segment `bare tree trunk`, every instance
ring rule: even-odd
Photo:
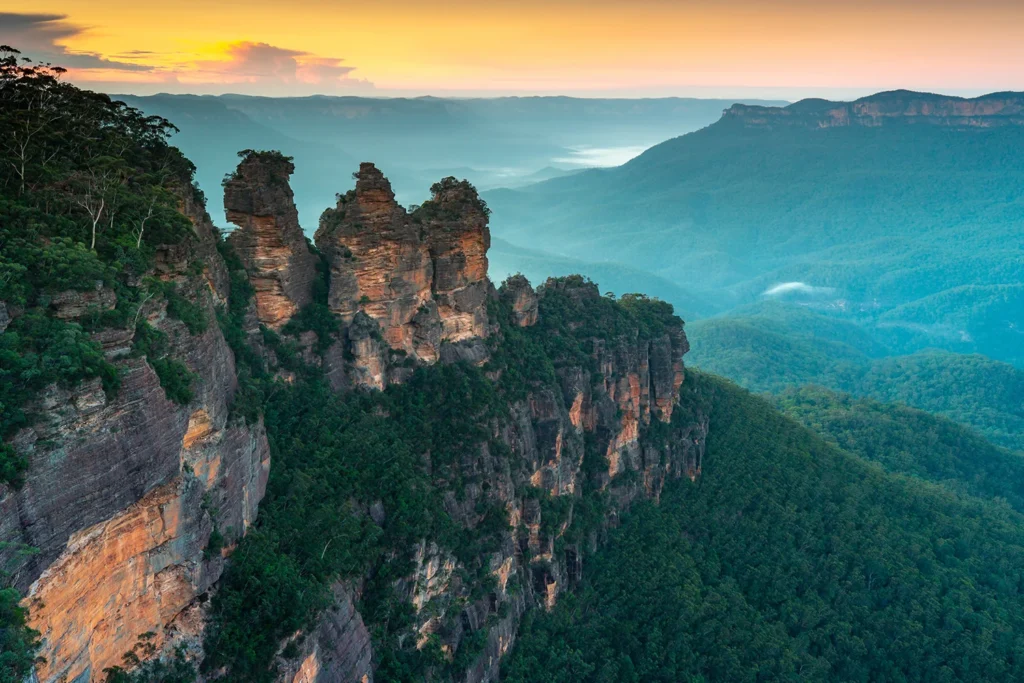
[[[97,226],[100,220],[105,204],[105,198],[101,198],[98,209],[92,219],[92,228],[90,249],[95,250],[97,230]]]
[[[152,217],[156,198],[153,196],[148,211],[145,217],[143,217],[139,224],[136,248],[140,248],[146,222]]]

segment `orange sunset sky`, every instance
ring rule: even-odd
[[[663,0],[519,0],[375,0],[255,0],[147,2],[143,0],[55,0],[30,4],[0,0],[0,40],[30,56],[68,66],[73,82],[106,92],[236,92],[273,95],[332,94],[406,95],[566,94],[622,96],[661,95],[798,97],[860,94],[883,89],[907,88],[968,94],[996,90],[1024,90],[1024,0],[761,1]]]

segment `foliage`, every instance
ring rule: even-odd
[[[1022,596],[1018,588],[1024,559],[1024,518],[1004,505],[961,496],[922,480],[888,473],[853,454],[839,450],[777,413],[769,404],[717,379],[691,373],[683,390],[684,409],[710,410],[711,426],[701,479],[666,487],[660,506],[644,503],[634,508],[585,571],[584,585],[575,597],[567,595],[552,613],[527,616],[515,651],[503,669],[507,681],[826,681],[923,681],[1014,680],[1021,677]]]
[[[170,349],[167,335],[143,321],[139,323],[136,329],[134,345],[135,351],[146,356],[147,361],[156,373],[168,399],[182,405],[188,404],[193,398],[193,383],[196,377],[181,361],[169,355]]]
[[[9,437],[18,429],[29,424],[32,418],[24,412],[24,406],[49,384],[55,383],[68,387],[87,379],[100,378],[107,393],[117,392],[120,380],[117,369],[106,360],[99,345],[90,339],[80,325],[49,317],[37,309],[31,309],[26,313],[16,318],[0,337],[0,438]],[[27,466],[27,461],[6,443],[0,446],[0,482],[19,483],[21,474]]]
[[[188,661],[184,647],[177,648],[171,657],[157,658],[158,650],[153,640],[154,633],[145,633],[140,636],[138,642],[123,657],[125,667],[114,666],[104,669],[106,683],[193,683],[196,679],[196,671],[194,665]]]
[[[413,220],[419,222],[461,220],[464,216],[467,209],[477,212],[486,218],[491,212],[486,203],[479,195],[475,187],[468,180],[459,180],[454,177],[449,176],[431,186],[432,199],[426,201],[412,212]]]
[[[27,610],[19,605],[20,596],[14,588],[0,589],[0,683],[21,683],[27,679],[37,661],[37,653],[41,645],[38,633],[27,626]]]
[[[152,267],[157,248],[189,240],[194,235],[190,221],[177,210],[183,194],[190,191],[194,168],[166,139],[175,130],[167,120],[150,116],[101,94],[82,90],[62,80],[64,69],[20,59],[15,49],[0,45],[0,195],[0,301],[14,320],[0,338],[0,441],[31,421],[24,406],[50,383],[71,387],[84,380],[100,378],[108,394],[118,390],[118,373],[88,333],[105,326],[129,327],[141,295],[132,284]],[[68,321],[54,317],[53,296],[71,289],[86,293],[102,289],[117,296],[117,308],[108,311],[92,310],[80,320]],[[174,291],[168,291],[168,311],[196,333],[205,325],[195,306]],[[17,483],[27,464],[7,443],[0,446],[0,481]],[[177,399],[186,398],[184,367],[167,359],[158,371]]]
[[[205,312],[199,304],[194,303],[180,293],[178,285],[173,282],[166,282],[152,278],[147,283],[150,290],[157,293],[166,300],[166,312],[172,318],[179,320],[185,324],[191,334],[196,335],[205,332],[208,326],[208,320]]]
[[[816,387],[787,390],[778,397],[777,404],[784,413],[818,433],[837,446],[866,460],[877,462],[888,471],[914,476],[941,484],[957,492],[981,497],[1003,499],[1017,511],[1024,512],[1024,456],[995,446],[971,430],[946,419],[915,409],[835,393]]]
[[[812,384],[889,403],[900,403],[945,417],[974,428],[996,444],[1024,451],[1024,370],[983,356],[930,351],[904,356],[891,356],[887,347],[863,329],[843,321],[786,306],[770,306],[729,317],[698,321],[688,328],[692,348],[688,364],[728,377],[752,391],[779,393],[791,387]]]

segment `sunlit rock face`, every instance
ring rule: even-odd
[[[440,359],[442,344],[486,337],[488,332],[486,302],[489,290],[486,252],[490,244],[486,209],[470,184],[449,179],[435,185],[433,198],[411,214],[397,204],[390,183],[372,163],[362,163],[356,177],[356,188],[339,198],[337,206],[324,212],[315,239],[330,265],[329,307],[348,323],[361,311],[378,324],[388,347],[428,364]]]
[[[1024,126],[1024,96],[1010,93],[997,93],[971,99],[906,91],[894,91],[874,95],[849,103],[831,102],[824,100],[806,100],[781,108],[736,104],[725,112],[724,121],[738,123],[748,128],[770,128],[785,127],[828,128],[853,126],[874,127],[905,124],[921,124],[961,128],[989,128],[1007,126]]]
[[[159,250],[153,275],[176,284],[180,294],[204,311],[208,323],[204,332],[192,335],[182,322],[169,317],[163,299],[145,299],[138,317],[167,336],[171,355],[194,374],[192,399],[186,406],[170,401],[146,357],[133,353],[134,327],[102,329],[93,335],[108,359],[117,366],[122,383],[116,393],[107,394],[99,380],[86,381],[73,388],[51,385],[28,408],[40,418],[14,435],[12,445],[28,457],[30,466],[21,489],[0,486],[0,560],[30,609],[30,625],[42,634],[44,662],[36,672],[40,682],[104,680],[103,668],[119,665],[143,633],[152,633],[155,645],[199,638],[201,596],[215,584],[226,562],[220,551],[206,552],[215,528],[231,548],[254,520],[266,487],[270,464],[269,445],[262,423],[247,424],[229,416],[237,385],[234,357],[216,322],[214,306],[226,298],[228,282],[204,209],[184,203],[196,229],[196,239]],[[70,322],[80,322],[79,316],[114,303],[113,291],[99,290],[58,297],[54,311]]]
[[[295,168],[286,158],[270,153],[250,153],[241,163],[224,185],[224,203],[228,220],[238,228],[229,235],[229,240],[245,267],[255,291],[258,321],[274,329],[280,328],[300,309],[312,300],[312,284],[316,274],[316,255],[311,252],[299,223],[289,179]]]

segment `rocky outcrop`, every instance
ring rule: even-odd
[[[995,93],[971,99],[906,91],[880,93],[851,102],[833,102],[817,99],[804,100],[786,107],[771,107],[736,104],[725,112],[723,121],[741,125],[746,128],[760,128],[799,127],[816,129],[855,126],[874,127],[905,124],[922,124],[960,128],[989,128],[1005,126],[1024,126],[1024,93]]]
[[[511,307],[515,324],[521,327],[528,327],[536,324],[538,319],[538,297],[526,277],[521,274],[517,274],[510,277],[502,284],[502,296]]]
[[[373,164],[363,163],[356,175],[356,189],[340,196],[337,206],[324,212],[314,241],[330,263],[329,308],[348,324],[360,311],[378,324],[387,346],[419,362],[434,363],[441,358],[441,345],[483,338],[488,334],[486,303],[489,290],[486,253],[490,243],[486,208],[470,184],[448,179],[434,186],[433,198],[411,215],[396,202],[389,182]]]
[[[228,221],[237,226],[228,239],[245,267],[255,291],[258,321],[274,329],[280,328],[300,309],[312,301],[312,283],[316,276],[316,255],[311,252],[299,223],[289,178],[295,169],[289,158],[270,152],[248,152],[224,186],[224,204]]]
[[[428,249],[433,265],[432,297],[436,301],[442,324],[442,340],[448,342],[461,342],[487,336],[488,324],[486,301],[490,287],[487,277],[488,262],[486,253],[490,246],[490,233],[488,227],[489,211],[471,184],[452,178],[446,178],[432,187],[432,198],[423,204],[413,215],[413,220],[425,226]]]
[[[175,283],[178,293],[200,307],[209,322],[204,332],[192,335],[183,323],[166,315],[166,303],[158,297],[145,299],[139,316],[167,337],[171,355],[194,373],[192,401],[183,406],[168,399],[152,364],[132,350],[135,329],[107,328],[93,334],[122,377],[119,391],[107,395],[98,379],[70,388],[52,385],[28,408],[40,418],[14,436],[12,445],[30,459],[23,486],[17,489],[0,486],[0,564],[11,570],[13,583],[25,594],[32,625],[43,635],[43,663],[37,673],[40,682],[101,680],[103,668],[119,664],[142,633],[152,633],[155,645],[195,636],[197,600],[219,579],[225,561],[220,550],[209,546],[214,529],[230,548],[253,522],[269,476],[269,447],[262,423],[246,424],[229,415],[237,384],[234,359],[214,318],[214,304],[228,293],[212,234],[196,231],[196,239],[159,251],[155,275]],[[102,288],[53,297],[54,313],[72,322],[96,307],[112,306],[116,299]],[[205,278],[190,266],[201,256],[205,262]]]
[[[341,682],[372,683],[374,679],[373,670],[371,637],[356,607],[352,590],[344,584],[336,584],[334,588],[334,600],[332,605],[319,621],[317,627],[304,641],[299,655],[291,660],[282,660],[279,664],[278,680],[284,683],[336,683]]]

